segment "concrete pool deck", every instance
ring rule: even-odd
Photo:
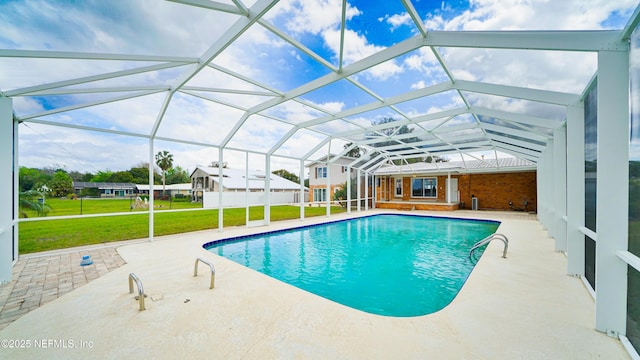
[[[391,318],[360,312],[288,285],[204,250],[202,244],[216,239],[346,218],[347,214],[272,223],[269,227],[225,229],[224,233],[214,230],[160,237],[153,241],[123,245],[116,250],[127,263],[25,314],[0,331],[3,357],[15,359],[40,358],[124,358],[130,356],[167,358],[273,359],[277,358],[342,359],[374,358],[529,359],[557,358],[568,359],[629,359],[619,341],[594,330],[594,302],[580,279],[566,276],[566,256],[553,251],[553,243],[537,220],[528,214],[461,211],[449,212],[412,211],[412,214],[493,219],[502,221],[499,231],[510,239],[508,259],[501,258],[503,244],[497,241],[491,243],[459,294],[449,306],[434,314],[411,318]],[[128,291],[128,273],[135,273],[142,281],[146,295],[146,311],[138,311],[138,303]],[[209,290],[210,273],[207,266],[200,264],[197,278],[192,275],[197,256],[212,261],[216,268],[215,289]],[[391,212],[376,210],[351,214],[355,216]]]

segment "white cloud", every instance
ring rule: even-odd
[[[440,15],[433,15],[424,20],[424,24],[426,29],[429,30],[441,30],[445,28],[446,22],[444,18]]]
[[[284,14],[288,19],[286,22],[286,28],[295,33],[304,33],[319,34],[329,29],[334,29],[341,23],[342,11],[342,0],[289,0],[280,2],[274,10],[267,15],[267,19],[272,19]],[[354,16],[361,14],[360,10],[348,3],[346,14],[346,18],[350,19]]]
[[[412,84],[411,87],[411,89],[416,90],[424,88],[427,86],[424,80],[421,80],[417,82]]]
[[[141,139],[111,135],[65,128],[60,128],[36,124],[24,124],[19,127],[20,138],[19,145],[19,165],[30,167],[46,167],[58,165],[68,170],[74,170],[94,173],[100,170],[111,170],[116,171],[128,169],[141,162],[148,162],[148,141]]]
[[[444,26],[444,30],[531,30],[542,29],[569,30],[598,29],[602,28],[602,24],[613,12],[628,12],[636,6],[636,0],[621,0],[617,1],[603,0],[594,0],[590,1],[576,0],[551,1],[547,0],[472,0],[470,9],[452,19]]]
[[[387,15],[384,17],[377,20],[382,21],[380,22],[384,21],[391,25],[391,29],[392,31],[404,25],[408,25],[412,24],[412,20],[408,13],[403,13],[401,14]]]
[[[485,82],[540,89],[574,93],[580,94],[596,70],[596,58],[594,54],[587,53],[541,51],[471,49],[451,48],[443,51],[443,56],[447,65],[456,79]]]
[[[344,31],[344,55],[343,53],[344,64],[347,65],[372,55],[386,48],[369,43],[366,37],[351,30]],[[376,79],[383,80],[403,72],[402,65],[395,60],[390,60],[369,69],[364,72],[366,75]],[[340,48],[340,30],[328,30],[323,33],[324,40],[327,45],[335,54],[339,54]]]

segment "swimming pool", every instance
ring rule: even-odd
[[[477,241],[495,232],[499,225],[497,221],[457,219],[409,215],[381,214],[248,236],[218,240],[204,245],[209,251],[297,287],[350,307],[380,315],[403,317],[424,315],[438,311],[450,303],[458,293],[475,265],[468,257],[471,246]]]

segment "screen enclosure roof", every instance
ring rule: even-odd
[[[489,25],[475,31],[472,18],[465,21],[463,8],[444,25],[435,21],[448,15],[445,2],[399,0],[389,1],[240,1],[177,0],[173,1],[80,2],[33,2],[19,10],[15,2],[4,3],[5,31],[0,40],[0,96],[13,98],[14,118],[49,139],[60,133],[88,132],[128,138],[140,143],[159,142],[244,152],[307,162],[346,154],[357,147],[361,156],[349,165],[368,171],[420,161],[427,157],[447,159],[464,168],[466,163],[498,163],[497,158],[511,157],[536,163],[557,129],[565,124],[568,108],[579,105],[597,75],[597,51],[627,51],[635,6],[627,6],[618,27],[587,29],[539,28],[538,22],[511,31]],[[80,150],[73,156],[82,157],[85,153]]]

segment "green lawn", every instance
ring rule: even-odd
[[[130,215],[32,221],[23,222],[19,224],[19,252],[23,254],[71,247],[148,237],[148,212],[137,211]],[[177,212],[154,212],[154,235],[159,236],[214,228],[218,228],[218,210],[196,210]],[[299,218],[300,210],[298,206],[283,206],[271,206],[271,221]],[[240,208],[224,209],[224,227],[245,225],[245,208]],[[305,207],[305,217],[326,215],[326,207]],[[250,207],[250,220],[263,219],[263,206]],[[340,207],[331,207],[331,214],[347,211]],[[58,206],[56,215],[61,215],[63,208]],[[98,202],[106,201],[103,206],[107,206],[109,200],[92,200]],[[61,200],[61,202],[75,202],[80,200]]]
[[[44,203],[51,208],[47,216],[81,215],[86,214],[94,214],[124,212],[146,212],[148,209],[134,208],[135,203],[135,199],[78,199],[74,200],[63,198],[47,198]],[[193,203],[189,201],[180,201],[154,200],[154,206],[155,210],[202,208],[202,203]],[[37,217],[37,212],[30,210],[24,210],[29,218]]]

